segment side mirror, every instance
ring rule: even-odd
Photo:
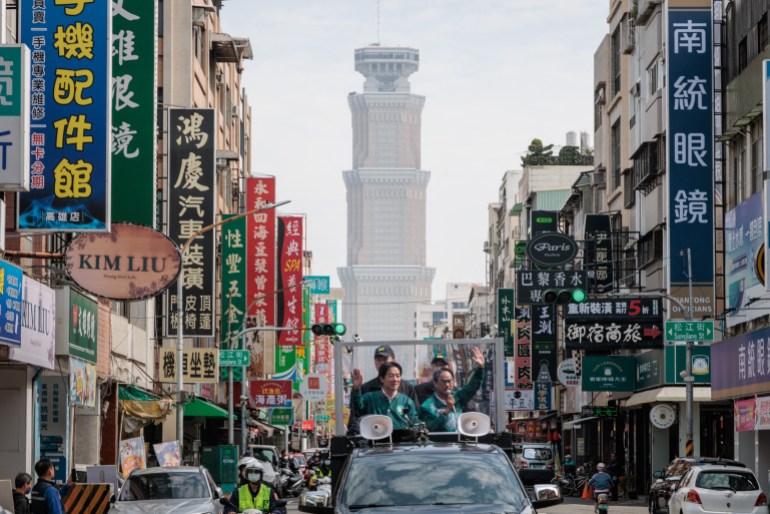
[[[223,491],[221,487],[216,487],[214,491],[214,498],[222,498],[224,495]]]
[[[535,509],[538,509],[559,504],[564,501],[559,486],[558,485],[548,484],[536,484],[534,487],[534,497],[532,504]]]

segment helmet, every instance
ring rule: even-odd
[[[243,456],[237,463],[237,467],[238,469],[242,469],[249,464],[255,462],[259,462],[254,457],[248,456]]]
[[[249,482],[256,483],[260,482],[262,480],[264,473],[264,469],[261,463],[254,458],[254,462],[249,462],[245,467],[245,471],[244,473],[246,478]]]

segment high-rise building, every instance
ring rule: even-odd
[[[426,192],[431,173],[421,169],[421,114],[425,98],[410,92],[409,76],[419,68],[419,51],[413,48],[373,46],[355,49],[355,69],[366,78],[363,93],[350,93],[348,99],[352,115],[353,143],[352,169],[343,173],[347,194],[347,266],[337,269],[345,294],[343,305],[344,318],[351,334],[358,334],[363,341],[413,339],[416,306],[431,300],[431,286],[435,270],[426,266]]]

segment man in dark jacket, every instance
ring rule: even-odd
[[[38,476],[38,480],[31,492],[31,499],[30,508],[31,514],[63,514],[61,499],[58,491],[55,486],[54,479],[55,470],[52,462],[47,459],[42,459],[35,464],[35,472]]]
[[[13,492],[14,508],[15,514],[30,514],[30,506],[28,497],[26,496],[31,492],[32,486],[31,487],[32,477],[27,473],[18,473],[15,478],[15,488]]]
[[[381,366],[386,363],[395,361],[395,355],[393,349],[387,345],[380,345],[375,350],[374,359],[375,369],[379,372]],[[351,406],[350,418],[349,419],[347,436],[359,435],[359,419],[363,414],[356,412],[355,408]],[[414,402],[417,409],[419,410],[418,398],[413,385],[403,380],[402,380],[398,388],[398,392],[407,396]],[[378,391],[383,387],[378,375],[371,380],[363,384],[360,391],[361,397],[369,392]]]
[[[431,380],[417,385],[415,388],[418,400],[417,407],[419,409],[423,403],[435,393],[435,386],[432,379],[433,374],[438,370],[449,367],[449,365],[442,355],[438,355],[432,359],[431,364],[433,368],[431,372]]]

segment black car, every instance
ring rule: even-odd
[[[447,512],[470,514],[497,512],[516,514],[563,502],[558,487],[548,484],[537,485],[531,492],[526,489],[518,477],[508,456],[497,445],[472,442],[460,442],[455,435],[452,441],[438,442],[434,440],[382,445],[352,449],[343,466],[332,497],[312,492],[304,493],[300,499],[299,511],[317,514],[394,514],[407,512],[411,514]]]
[[[668,503],[671,495],[676,488],[681,477],[694,465],[725,465],[745,467],[745,465],[736,461],[727,459],[703,457],[680,457],[674,459],[663,471],[656,471],[653,475],[654,480],[648,497],[650,514],[668,514]]]

